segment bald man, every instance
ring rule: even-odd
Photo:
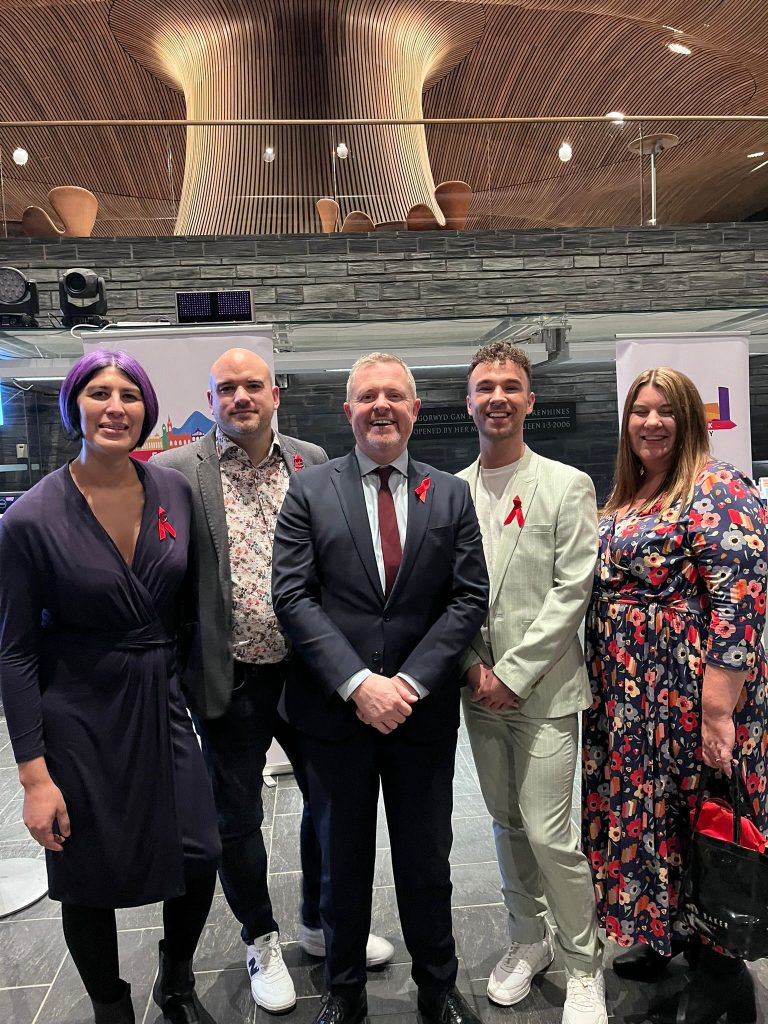
[[[193,487],[193,520],[190,557],[195,601],[185,622],[183,683],[202,744],[216,800],[223,851],[220,879],[231,910],[241,924],[252,995],[256,1003],[270,1013],[284,1013],[296,1004],[295,988],[283,960],[267,883],[267,857],[262,835],[262,775],[271,741],[276,737],[291,758],[303,791],[303,777],[295,756],[295,741],[276,710],[285,680],[286,642],[273,613],[271,595],[272,550],[275,525],[292,474],[328,459],[322,448],[273,431],[272,422],[280,397],[266,362],[249,349],[233,348],[224,353],[211,367],[208,400],[215,425],[199,442],[157,455],[158,462],[181,471]],[[320,852],[306,800],[301,837],[304,896],[298,940],[307,952],[323,957],[325,949],[319,914]],[[394,952],[390,943],[371,935],[367,952],[369,965],[386,962]]]

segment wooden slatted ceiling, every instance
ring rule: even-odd
[[[485,23],[480,5],[449,5],[397,0],[267,0],[173,0],[156,9],[128,0],[115,0],[110,19],[116,38],[144,65],[173,78],[186,97],[188,116],[196,118],[327,116],[421,118],[423,84],[451,71],[478,40]],[[184,195],[180,208],[178,230],[182,233],[286,230],[291,225],[309,228],[318,221],[313,204],[319,195],[333,195],[332,164],[333,138],[316,130],[230,129],[227,147],[220,146],[221,134],[198,128],[189,130]],[[335,168],[342,215],[354,208],[363,208],[375,221],[403,219],[409,207],[419,202],[433,203],[433,184],[423,127],[392,127],[375,131],[351,130],[347,133],[352,159]],[[237,24],[237,33],[212,33],[211,23]],[[264,164],[260,155],[268,144],[279,154],[274,163]],[[211,69],[203,81],[198,73],[201,66]]]
[[[608,112],[768,113],[768,6],[761,0],[725,4],[718,0],[519,0],[269,0],[0,0],[0,106],[6,119],[68,118],[387,117],[601,114]],[[359,206],[377,220],[401,220],[413,203],[430,201],[433,182],[455,177],[471,181],[475,191],[469,226],[632,223],[638,220],[639,161],[625,150],[636,129],[580,126],[569,133],[575,156],[568,166],[556,159],[562,128],[434,126],[381,129],[164,129],[34,130],[24,134],[1,131],[7,219],[16,220],[29,202],[44,206],[48,189],[63,182],[87,186],[100,198],[97,234],[170,233],[179,196],[177,231],[190,234],[319,230],[314,197],[333,193],[332,151],[343,135],[351,158],[336,162],[336,189],[344,212]],[[750,174],[745,154],[768,143],[768,131],[742,126],[690,125],[676,129],[683,143],[659,159],[660,218],[668,222],[738,218],[766,206],[766,173]],[[32,156],[24,169],[10,163],[8,153],[22,143]],[[695,50],[691,57],[674,56],[665,47],[678,38]],[[278,158],[270,165],[260,159],[266,145],[274,145]],[[169,142],[175,157],[170,181],[166,162]]]

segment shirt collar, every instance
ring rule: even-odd
[[[356,445],[355,454],[360,468],[361,476],[365,476],[381,468],[380,465],[372,460],[367,456]],[[409,456],[407,449],[389,464],[400,473],[407,478]]]
[[[217,426],[216,428],[215,439],[217,454],[220,462],[225,457],[238,457],[250,462],[249,458],[246,452],[230,438]],[[275,456],[282,457],[282,449],[280,441],[276,434],[273,432],[272,444],[264,461],[265,462],[270,458]]]

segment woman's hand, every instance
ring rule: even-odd
[[[746,672],[725,669],[717,665],[707,663],[704,669],[701,715],[702,755],[704,763],[723,772],[730,779],[736,739],[733,714],[746,678]]]
[[[46,849],[55,852],[62,852],[65,840],[71,835],[70,823],[65,801],[60,790],[51,779],[43,757],[19,765],[19,777],[24,790],[23,821],[35,840]],[[54,832],[54,822],[58,824]]]
[[[733,752],[735,744],[735,727],[732,715],[708,713],[705,708],[702,715],[702,757],[705,764],[715,769],[720,770],[729,778],[731,777]]]

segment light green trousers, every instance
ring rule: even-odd
[[[493,713],[471,702],[465,689],[463,693],[464,715],[483,796],[492,818],[504,901],[509,914],[509,940],[524,943],[539,942],[545,935],[545,917],[548,906],[557,926],[556,937],[569,971],[576,975],[592,975],[601,964],[602,950],[599,940],[592,881],[588,863],[580,848],[580,836],[572,818],[573,786],[579,751],[578,714],[543,720],[529,718],[517,711]]]

